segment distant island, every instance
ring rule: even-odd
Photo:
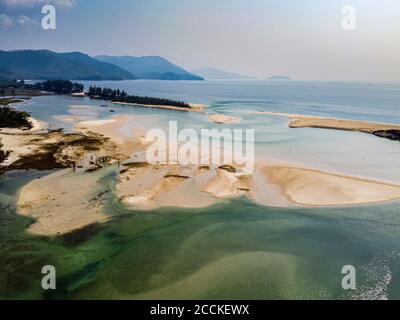
[[[79,52],[75,52],[59,53],[48,50],[24,50],[0,51],[0,79],[13,79],[64,80],[122,80],[145,79],[174,80],[203,80],[203,78],[193,74],[173,64],[164,58],[151,56],[147,57],[130,57],[132,56],[118,57],[104,56],[92,57],[86,54]]]
[[[275,75],[270,77],[267,79],[272,80],[290,80],[293,78],[288,77],[290,76],[280,75]]]
[[[209,67],[205,67],[203,68],[199,68],[191,71],[194,73],[208,80],[235,80],[254,79],[251,77],[231,72],[229,72],[215,68]]]

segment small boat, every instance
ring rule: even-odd
[[[114,110],[111,109],[108,111],[112,112],[116,112]]]
[[[106,104],[102,104],[101,107],[108,107],[108,105]]]

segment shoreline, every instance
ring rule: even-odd
[[[34,217],[36,221],[27,230],[35,234],[52,236],[67,233],[93,223],[100,223],[110,220],[103,211],[105,199],[104,195],[112,190],[98,190],[99,181],[96,177],[101,176],[109,167],[93,163],[93,157],[108,157],[107,163],[111,164],[123,161],[120,166],[110,168],[116,175],[115,194],[121,204],[134,210],[145,211],[162,207],[195,208],[208,207],[218,202],[241,197],[245,197],[262,206],[281,207],[332,207],[381,203],[400,199],[400,185],[359,177],[278,162],[266,161],[256,164],[254,173],[247,174],[234,164],[210,165],[148,164],[143,156],[148,145],[143,140],[143,131],[138,127],[132,127],[132,137],[126,137],[119,129],[130,123],[131,115],[117,115],[107,119],[85,120],[74,119],[73,134],[89,137],[97,137],[104,141],[91,151],[81,147],[73,148],[70,145],[58,152],[60,158],[73,156],[80,168],[75,173],[68,169],[64,169],[31,182],[24,186],[17,201],[18,214]],[[58,143],[62,133],[54,133],[55,137],[34,132],[10,133],[5,134],[16,139],[10,144],[26,139],[24,146],[33,155],[41,152],[36,142],[32,145],[32,138],[43,136],[46,143]],[[84,220],[80,219],[81,213],[91,211]],[[40,129],[40,122],[35,122],[34,128]],[[99,196],[92,194],[90,190],[97,190]],[[56,183],[55,190],[47,187]],[[88,206],[89,197],[94,201]]]
[[[143,132],[137,128],[134,137],[128,139],[117,130],[128,122],[131,116],[123,115],[111,117],[107,120],[94,120],[80,122],[73,127],[78,131],[84,130],[108,136],[117,146],[130,140],[131,148],[125,149],[126,154],[132,154],[129,163],[124,164],[118,176],[117,186],[119,199],[126,199],[128,204],[139,204],[138,208],[168,206],[172,204],[183,207],[197,207],[199,202],[197,196],[201,195],[206,203],[212,203],[211,199],[227,199],[245,195],[252,199],[258,199],[262,190],[267,184],[270,189],[271,183],[267,181],[261,181],[263,187],[257,184],[255,177],[258,173],[254,171],[252,175],[241,172],[240,168],[232,164],[213,166],[170,164],[148,164],[143,156],[148,145],[142,140]],[[400,199],[400,185],[372,178],[356,176],[314,168],[304,167],[300,164],[292,164],[279,161],[264,160],[260,163],[256,163],[256,168],[262,171],[264,167],[298,172],[302,173],[300,180],[306,180],[313,176],[312,182],[316,183],[309,194],[314,194],[319,188],[318,181],[327,186],[330,194],[336,195],[324,202],[326,206],[361,204],[371,203]],[[295,201],[284,192],[286,187],[293,182],[288,179],[281,179],[272,183],[280,194],[281,201],[278,203],[290,203],[294,205],[309,206],[315,205],[315,199],[301,203]],[[183,198],[178,194],[184,190],[191,190],[186,199],[172,202],[171,198]],[[366,195],[361,192],[367,187],[368,191],[373,189],[376,196]],[[396,195],[377,192],[381,189],[394,191]],[[276,203],[270,199],[266,202],[256,202],[267,205],[272,205]],[[343,188],[348,188],[347,192],[343,192]]]

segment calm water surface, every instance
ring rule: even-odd
[[[246,199],[226,200],[210,208],[188,209],[165,208],[148,212],[137,212],[123,208],[110,192],[106,212],[114,217],[110,222],[85,228],[61,237],[48,238],[29,235],[24,231],[32,220],[15,214],[15,199],[20,186],[48,172],[10,172],[0,178],[0,298],[159,298],[163,299],[250,298],[315,298],[330,299],[335,298],[400,299],[400,202],[365,206],[352,206],[340,208],[286,209],[259,206]],[[400,123],[400,85],[347,83],[281,82],[198,82],[124,81],[95,83],[99,85],[123,89],[131,93],[154,95],[208,104],[207,113],[220,112],[240,116],[242,121],[237,127],[255,129],[258,161],[269,157],[342,172],[400,182],[400,143],[358,133],[311,129],[288,129],[286,119],[252,115],[249,110],[263,110]],[[52,127],[71,128],[54,116],[76,114],[77,110],[70,105],[87,105],[82,115],[90,119],[110,117],[109,110],[99,107],[102,102],[79,98],[52,96],[35,98],[19,108],[32,112],[33,116],[51,123]],[[166,128],[169,120],[177,120],[180,127],[202,128],[214,126],[207,122],[204,115],[140,108],[113,106],[116,114],[136,114],[141,125]],[[40,288],[41,266],[51,264],[57,268],[57,291],[45,292]],[[341,270],[344,265],[354,265],[357,271],[357,290],[349,292],[341,289]],[[99,182],[112,191],[114,184],[114,174],[105,169]],[[147,124],[141,121],[147,117]]]

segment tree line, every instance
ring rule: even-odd
[[[129,95],[123,90],[90,86],[87,95],[92,98],[97,98],[117,102],[121,102],[148,105],[159,105],[172,106],[184,108],[190,108],[189,104],[185,102],[164,98],[160,98],[145,96]],[[72,82],[69,80],[49,80],[42,82],[37,82],[32,84],[27,83],[23,80],[2,80],[0,83],[0,93],[4,93],[4,89],[30,89],[51,92],[58,94],[70,94],[83,92],[84,88],[83,84]]]
[[[26,84],[24,88],[29,89],[34,89],[44,91],[52,92],[58,94],[67,94],[83,92],[84,87],[83,84],[72,82],[68,80],[48,80],[44,82],[39,82],[32,84]]]
[[[16,110],[7,106],[3,107],[0,107],[0,128],[16,128],[25,127],[29,129],[32,128],[32,124],[29,119],[30,115],[28,112]]]
[[[94,86],[90,86],[87,95],[92,98],[99,98],[115,102],[133,103],[137,104],[148,105],[160,105],[173,106],[185,108],[190,108],[190,105],[186,102],[163,98],[158,98],[146,96],[129,95],[123,90],[107,88],[103,88]]]
[[[69,94],[74,93],[83,92],[84,88],[83,84],[72,82],[68,80],[49,80],[42,82],[31,83],[27,83],[22,79],[20,80],[0,80],[0,94],[4,94],[6,89],[28,89],[44,91],[51,92],[58,94]]]

